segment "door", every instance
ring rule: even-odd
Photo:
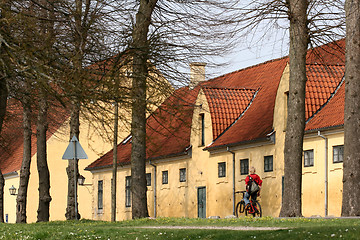
[[[201,218],[206,218],[206,187],[199,187],[197,191],[198,199],[198,217]]]

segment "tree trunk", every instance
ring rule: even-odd
[[[146,173],[145,169],[146,153],[146,81],[148,72],[147,65],[149,45],[147,38],[152,13],[157,2],[157,0],[141,0],[140,3],[139,9],[136,15],[136,22],[133,31],[133,41],[132,48],[134,49],[133,56],[132,102],[132,125],[131,123],[132,139],[131,166],[131,170],[132,212],[132,219],[148,217],[147,204],[147,198],[146,193],[147,189],[146,184]]]
[[[6,80],[6,75],[3,74],[3,71],[0,71],[0,134],[1,132],[3,123],[6,112],[6,111],[8,92]],[[1,169],[0,170],[0,222],[4,222],[4,186],[5,182]],[[2,42],[0,45],[0,54],[3,55],[3,51],[4,45]],[[4,17],[4,9],[2,8],[0,10],[1,10],[0,19]],[[1,7],[3,7],[6,3],[5,1],[0,2],[2,3]],[[3,28],[4,32],[7,30]]]
[[[289,54],[290,68],[289,91],[289,98],[287,122],[284,153],[284,195],[282,198],[282,205],[280,213],[280,217],[298,217],[302,216],[301,206],[302,172],[302,162],[303,140],[305,121],[305,97],[306,75],[306,55],[309,39],[307,21],[307,16],[308,0],[288,0],[290,27],[290,45]]]
[[[3,223],[4,221],[4,186],[5,182],[1,169],[0,170],[0,223]]]
[[[86,40],[86,30],[82,26],[82,12],[83,5],[82,0],[75,0],[74,2],[76,8],[74,14],[74,18],[76,30],[75,32],[74,39],[75,52],[74,59],[74,75],[72,81],[74,82],[74,86],[80,86],[82,81],[82,63],[84,52],[84,48]],[[74,174],[79,175],[78,168],[78,159],[74,160],[69,160],[67,169],[66,169],[68,177],[68,195],[66,213],[65,215],[67,220],[76,219],[80,219],[80,215],[78,210],[77,191],[74,184],[75,184]],[[78,93],[76,93],[77,89],[73,89],[75,96],[73,100],[71,108],[70,133],[70,140],[75,135],[79,140],[80,126],[79,116],[80,112],[80,103]],[[91,1],[86,1],[85,5],[86,4],[85,8],[89,7]],[[76,183],[77,185],[77,178]]]
[[[360,216],[360,189],[359,185],[360,181],[360,151],[359,147],[360,141],[360,130],[359,126],[360,118],[360,84],[359,86],[360,78],[360,21],[360,0],[346,0],[345,6],[346,16],[346,55],[345,78],[345,98],[344,121],[344,145],[343,182],[342,216]]]
[[[22,165],[20,171],[20,180],[17,198],[16,217],[16,223],[26,223],[27,219],[27,212],[26,208],[27,202],[27,197],[28,185],[30,174],[31,152],[31,137],[32,133],[31,124],[31,109],[29,97],[25,95],[23,105],[23,130],[24,134],[23,139],[24,139],[23,148],[23,156]]]
[[[115,222],[116,220],[116,196],[117,188],[116,190],[117,184],[117,154],[118,126],[118,103],[116,102],[113,104],[115,105],[114,120],[114,128],[113,157],[113,163],[112,176],[112,180],[111,197],[112,195],[111,202],[112,200],[111,207],[111,221]]]
[[[78,177],[78,160],[75,160],[76,167],[74,167],[74,160],[72,160],[74,159],[68,160],[68,166],[66,170],[67,171],[68,181],[68,193],[67,204],[66,213],[65,215],[67,220],[80,219],[80,216],[79,211],[76,217],[75,202],[75,190],[74,181],[75,183],[74,175],[74,171],[76,171]],[[79,139],[79,132],[80,134],[79,125],[80,127],[79,116],[80,108],[79,104],[77,100],[74,100],[71,107],[70,130],[70,141],[74,135],[75,136]],[[78,204],[77,201],[76,204]]]
[[[6,77],[1,74],[0,77],[0,134],[1,132],[3,123],[6,111],[7,102],[8,92],[6,81]],[[0,46],[1,49],[3,47],[1,46]]]
[[[1,132],[3,123],[6,111],[8,92],[7,83],[7,76],[6,71],[3,67],[0,72],[0,134]],[[9,29],[6,20],[3,20],[3,18],[6,18],[9,6],[9,1],[5,0],[7,1],[2,0],[1,3],[0,8],[1,6],[0,13],[0,19],[2,23],[1,27],[1,31],[0,34],[7,34],[9,33]],[[9,61],[6,52],[4,51],[5,45],[3,42],[0,42],[0,52],[1,58],[7,59],[4,61],[8,63],[5,64],[10,64],[10,59]]]
[[[50,195],[50,175],[47,163],[47,150],[46,139],[47,141],[46,135],[48,127],[47,118],[47,112],[48,106],[47,99],[45,94],[41,94],[41,98],[39,100],[39,109],[37,127],[37,164],[39,179],[39,202],[38,211],[37,222],[49,221],[49,217],[50,203],[52,199]]]

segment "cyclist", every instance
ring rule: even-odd
[[[252,201],[255,202],[257,197],[258,196],[260,195],[261,185],[262,185],[262,181],[258,175],[254,173],[256,172],[256,170],[254,166],[249,169],[250,175],[247,176],[245,180],[246,188],[246,192],[243,199],[245,203],[245,206],[249,206],[247,205],[251,203],[250,202],[249,198],[251,197]],[[251,179],[256,182],[259,187],[260,188],[256,191],[252,191],[249,185],[249,184],[251,181]]]

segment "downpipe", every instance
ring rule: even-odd
[[[235,215],[235,153],[231,151],[229,147],[227,147],[227,151],[231,153],[233,156],[232,172],[233,174],[232,173],[233,177],[233,189],[232,194],[233,200],[232,205],[233,203],[233,215]]]
[[[325,197],[325,217],[329,216],[328,215],[328,138],[323,135],[322,135],[320,131],[318,131],[318,136],[324,139],[325,141],[325,189],[324,193]]]
[[[156,211],[157,197],[156,192],[157,194],[157,181],[156,183],[157,175],[157,166],[152,163],[150,159],[149,162],[149,164],[154,167],[154,201],[153,199],[154,203],[154,217],[155,219],[157,214]]]

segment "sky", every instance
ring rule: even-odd
[[[218,66],[214,68],[210,67],[206,67],[206,78],[208,79],[245,68],[265,62],[274,59],[286,56],[288,55],[288,36],[281,37],[274,35],[263,39],[259,39],[255,42],[249,41],[244,44],[239,44],[231,53],[226,55],[220,56],[214,61],[221,63],[225,62],[227,64],[223,66]]]

